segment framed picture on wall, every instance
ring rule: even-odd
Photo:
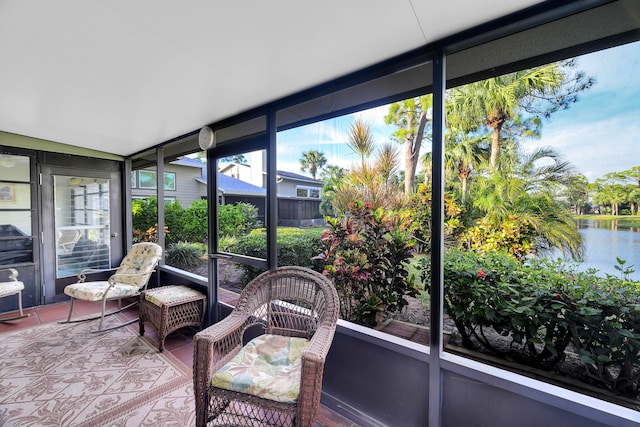
[[[4,183],[0,185],[0,203],[13,203],[16,201],[15,184]]]

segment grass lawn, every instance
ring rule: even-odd
[[[640,215],[617,215],[619,216],[613,215],[574,215],[573,218],[575,219],[598,220],[616,220],[622,222],[629,222],[636,223],[640,225]]]

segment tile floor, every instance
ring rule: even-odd
[[[69,307],[67,302],[63,302],[30,308],[23,310],[29,317],[6,323],[0,323],[0,340],[2,333],[36,326],[42,324],[63,320],[67,318]],[[188,366],[193,366],[193,351],[192,340],[195,330],[191,328],[184,328],[169,335],[165,341],[165,350],[170,352]],[[316,420],[315,427],[358,427],[359,425],[345,418],[328,408],[321,406]],[[77,301],[74,305],[74,315],[83,316],[99,313],[100,307],[97,303]],[[145,325],[145,336],[157,338],[154,328],[149,325]],[[134,308],[122,313],[131,319],[137,317],[137,310]],[[0,319],[15,316],[17,312],[0,313]]]

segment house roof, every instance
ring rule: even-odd
[[[126,156],[196,131],[202,127],[330,81],[535,4],[542,0],[451,0],[447,1],[399,0],[301,2],[297,0],[266,2],[262,0],[221,1],[197,0],[186,2],[167,0],[3,0],[0,7],[0,94],[0,131]],[[10,136],[0,133],[0,144]]]
[[[190,158],[185,156],[171,162],[171,164],[198,168],[205,170],[205,175],[206,173],[206,163],[201,161],[201,160]]]
[[[266,189],[252,185],[252,184],[237,179],[224,174],[218,173],[218,183],[219,191],[224,194],[228,194],[248,196],[257,196],[266,197]],[[206,185],[207,181],[206,176],[202,178],[196,178],[196,181]]]
[[[295,180],[304,182],[315,185],[322,185],[322,181],[320,180],[315,180],[312,178],[298,174],[295,173],[278,170],[277,173],[280,177]]]

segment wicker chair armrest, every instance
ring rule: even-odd
[[[319,409],[322,387],[322,381],[325,361],[332,342],[335,331],[335,325],[323,324],[316,331],[302,355],[302,366],[300,390],[298,401],[297,417],[300,426],[313,426],[315,422],[315,415]]]
[[[325,325],[321,325],[316,331],[310,341],[302,356],[304,362],[304,358],[311,358],[319,360],[324,360],[327,355],[335,333],[335,326]]]
[[[196,410],[198,418],[203,417],[206,410],[202,407],[208,400],[208,391],[210,382],[214,372],[238,352],[242,345],[242,336],[249,319],[247,314],[234,311],[223,320],[199,332],[194,336],[193,369],[194,392],[196,399]]]
[[[9,272],[9,273],[8,277],[9,281],[17,281],[18,273],[18,272],[16,269],[12,268],[3,268],[5,269],[0,269],[0,272],[5,272],[5,271]]]
[[[235,348],[242,344],[242,336],[245,327],[249,319],[249,315],[242,313],[232,312],[229,316],[217,323],[197,333],[194,337],[194,342],[196,346],[207,346],[207,356],[210,353],[209,348],[219,357],[223,357]]]

